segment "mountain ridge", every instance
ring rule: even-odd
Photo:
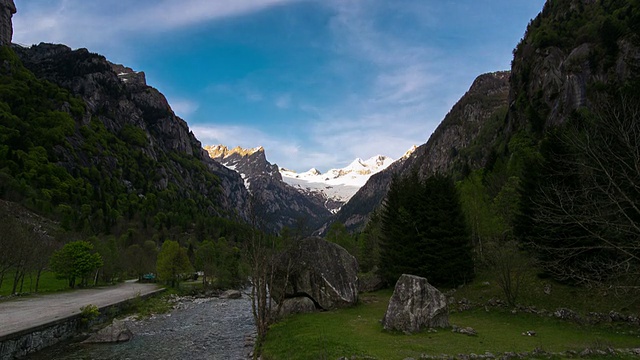
[[[300,173],[269,163],[266,159],[265,149],[261,146],[255,148],[247,149],[238,146],[231,149],[224,145],[209,145],[204,147],[211,157],[229,168],[238,172],[243,178],[247,187],[251,192],[251,178],[259,174],[273,177],[275,181],[283,182],[294,188],[303,195],[313,199],[317,203],[321,203],[332,213],[336,213],[366,182],[374,174],[383,170],[392,164],[395,160],[383,155],[376,155],[366,160],[357,158],[348,165],[342,168],[331,169],[324,173],[315,168]],[[408,156],[416,147],[414,146],[405,153],[404,157]],[[277,166],[278,174],[274,171]]]

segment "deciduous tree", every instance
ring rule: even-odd
[[[70,287],[75,288],[77,278],[81,278],[81,284],[86,286],[88,282],[88,277],[95,271],[100,268],[103,264],[101,256],[97,253],[93,253],[93,246],[90,242],[84,241],[73,241],[64,245],[63,248],[53,253],[50,262],[50,267],[59,277],[67,279]]]
[[[192,266],[187,255],[187,250],[183,247],[180,246],[178,242],[170,240],[166,240],[163,244],[158,256],[157,265],[157,273],[159,279],[168,283],[173,287],[177,287],[181,278],[192,271]]]

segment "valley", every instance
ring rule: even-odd
[[[505,56],[491,47],[467,53],[470,43],[499,44],[513,16],[505,7],[524,8],[524,4],[477,5],[377,2],[352,4],[284,1],[273,4],[183,2],[180,7],[122,3],[97,17],[93,11],[104,3],[68,8],[56,0],[49,4],[0,1],[0,319],[38,318],[39,312],[17,313],[12,306],[43,298],[69,297],[73,313],[99,303],[100,294],[85,301],[80,295],[103,287],[117,291],[129,278],[142,288],[166,288],[171,295],[150,300],[166,304],[181,296],[199,300],[134,325],[138,338],[115,351],[69,344],[58,352],[39,351],[35,358],[111,357],[198,358],[297,358],[401,359],[412,358],[637,358],[640,291],[640,21],[640,0],[546,0],[527,24],[518,22],[520,41],[508,42],[508,69],[499,71],[490,59]],[[117,18],[120,26],[102,27],[110,36],[96,36],[91,25],[65,39],[107,46],[109,57],[82,47],[42,42],[29,46],[14,42],[17,37],[38,35],[45,23],[64,34],[77,20],[59,16],[82,11],[99,25]],[[18,329],[0,340],[0,359],[13,359],[18,347],[9,344]],[[428,291],[413,285],[393,286],[405,274],[429,285]],[[34,32],[12,24],[24,8]],[[390,316],[409,328],[385,329],[380,320]],[[58,5],[48,22],[34,15]],[[397,315],[388,310],[390,299],[401,299]],[[238,290],[239,299],[227,300],[224,290]],[[479,66],[448,57],[461,53]],[[130,60],[134,67],[111,62],[110,58]],[[469,23],[470,29],[454,21],[463,14]],[[496,14],[507,14],[496,31]],[[468,16],[463,7],[484,15]],[[151,19],[157,29],[140,25]],[[431,31],[442,37],[432,42]]]

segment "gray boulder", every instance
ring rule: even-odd
[[[275,276],[279,279],[287,279],[286,283],[280,283],[273,286],[272,295],[274,299],[287,299],[301,297],[309,298],[315,305],[316,309],[324,310],[348,307],[356,304],[358,297],[358,267],[357,260],[342,247],[318,237],[309,237],[299,242],[279,259]]]
[[[317,311],[316,305],[314,303],[310,298],[306,297],[297,297],[295,298],[285,299],[282,304],[282,306],[280,309],[280,316],[285,316],[293,314],[304,313],[309,313]]]
[[[115,319],[112,324],[100,330],[94,334],[89,337],[84,343],[112,343],[127,342],[133,338],[133,333],[127,326],[125,321]]]
[[[446,297],[437,289],[429,284],[426,278],[411,275],[403,274],[397,282],[386,312],[383,321],[384,329],[401,331],[407,333],[415,333],[427,328],[440,328],[449,327],[448,311]]]

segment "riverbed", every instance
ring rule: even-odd
[[[255,336],[255,327],[251,311],[251,302],[247,295],[239,299],[203,298],[199,299],[181,299],[172,312],[137,321],[128,320],[127,324],[134,335],[131,341],[118,344],[93,344],[69,343],[44,350],[27,358],[31,360],[63,360],[158,359],[198,360],[203,359],[247,359],[253,348],[253,340]]]

